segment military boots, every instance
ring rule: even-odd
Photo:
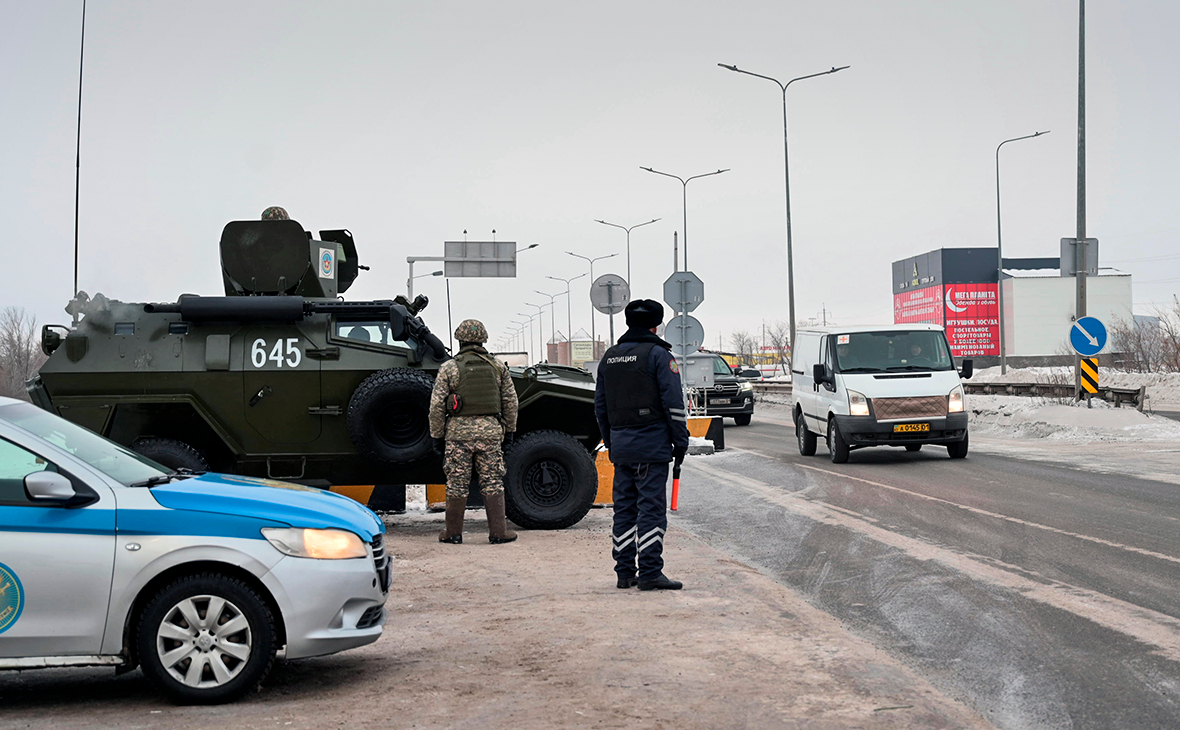
[[[439,543],[462,544],[462,532],[467,499],[463,498],[446,498],[445,529],[439,533]]]
[[[511,542],[517,539],[517,533],[508,530],[505,509],[505,498],[503,493],[492,495],[484,495],[489,531],[489,542],[493,544],[499,544]]]

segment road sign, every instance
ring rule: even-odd
[[[673,312],[690,312],[696,309],[704,299],[704,282],[691,271],[681,271],[675,273],[664,282],[663,294],[665,303],[672,308]]]
[[[1075,321],[1070,331],[1070,343],[1075,352],[1084,357],[1090,357],[1096,355],[1105,347],[1107,340],[1107,332],[1105,326],[1096,318],[1087,316]]]
[[[444,245],[444,270],[446,278],[465,277],[516,277],[516,242],[446,241]]]
[[[1098,392],[1099,379],[1098,370],[1098,358],[1084,358],[1080,361],[1081,375],[1081,383],[1084,390],[1092,395]]]
[[[677,316],[670,319],[665,326],[664,337],[673,347],[673,354],[678,356],[695,353],[703,344],[705,335],[703,327],[699,321],[690,316]]]
[[[630,292],[628,283],[620,276],[615,274],[604,274],[596,279],[592,284],[590,294],[592,304],[597,311],[605,314],[612,315],[623,311],[630,300]]]

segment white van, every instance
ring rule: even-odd
[[[971,378],[973,367],[972,360],[964,359],[961,372],[957,371],[942,326],[905,323],[904,325],[812,328],[797,331],[792,363],[793,408],[799,452],[805,456],[815,455],[818,434],[825,436],[833,463],[846,463],[851,450],[875,445],[898,446],[914,452],[929,444],[946,446],[951,459],[963,459],[968,453],[968,419],[964,407],[964,394],[960,378]]]

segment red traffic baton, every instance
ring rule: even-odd
[[[683,461],[683,455],[676,458],[673,468],[673,484],[671,500],[671,511],[677,511],[678,507],[679,487],[681,468]]]

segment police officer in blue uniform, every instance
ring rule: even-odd
[[[640,590],[678,590],[683,584],[664,576],[662,552],[667,523],[665,494],[670,462],[684,457],[689,441],[680,374],[669,344],[654,333],[663,318],[663,306],[654,300],[635,300],[625,308],[627,331],[603,356],[598,367],[595,400],[596,417],[615,472],[613,490],[614,514],[612,555],[616,561],[617,587],[623,589],[638,585]]]

